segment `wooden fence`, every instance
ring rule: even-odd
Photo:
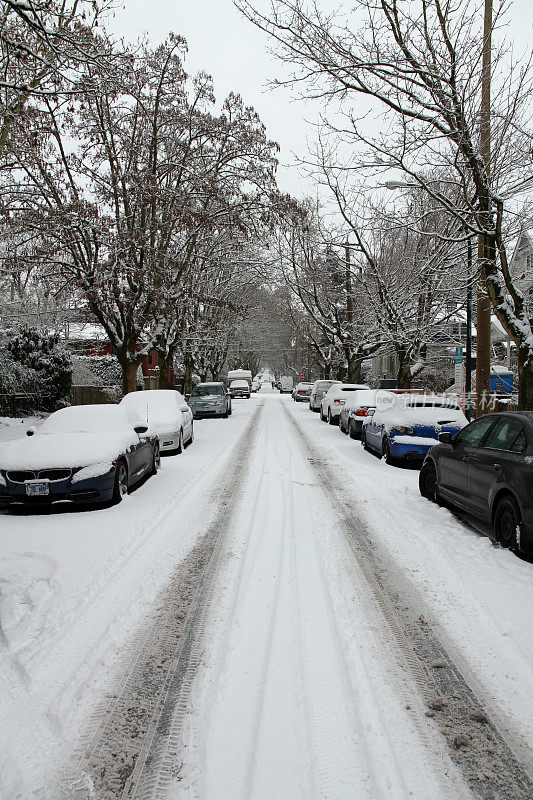
[[[109,387],[89,386],[78,385],[72,386],[70,398],[72,405],[103,404],[116,402],[116,391],[115,387]]]

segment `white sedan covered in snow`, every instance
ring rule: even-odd
[[[191,443],[194,437],[193,426],[193,414],[185,399],[178,391],[173,390],[155,389],[157,390],[135,391],[128,394],[121,400],[119,405],[127,409],[134,409],[158,436],[161,452],[172,452],[181,453],[185,443]]]
[[[87,405],[66,408],[52,413],[37,430],[33,428],[28,429],[26,437],[14,440],[0,448],[0,507],[13,503],[42,504],[65,500],[78,503],[120,501],[129,488],[148,474],[155,474],[160,464],[158,437],[135,412],[116,405]]]

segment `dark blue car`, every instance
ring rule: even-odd
[[[133,485],[149,474],[155,474],[160,465],[159,444],[158,438],[134,411],[115,405],[87,405],[62,409],[50,415],[37,430],[29,428],[27,436],[13,441],[0,448],[0,507],[18,503],[41,505],[59,501],[86,503],[119,502]]]
[[[460,407],[455,401],[436,396],[409,394],[396,394],[384,392],[377,397],[375,413],[365,419],[361,433],[362,444],[367,449],[372,450],[386,459],[388,464],[401,459],[422,461],[429,450],[438,443],[438,435],[442,432],[456,433],[467,424],[467,420]]]

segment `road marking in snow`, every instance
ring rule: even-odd
[[[462,772],[474,796],[489,800],[529,800],[533,795],[533,782],[530,772],[531,768],[516,741],[508,738],[488,716],[463,675],[422,615],[413,606],[413,593],[405,594],[405,582],[395,571],[382,552],[369,538],[364,525],[348,502],[336,475],[317,456],[315,447],[293,416],[285,407],[287,415],[299,433],[309,461],[317,471],[322,484],[335,505],[356,559],[400,648],[403,660],[414,677],[428,708],[426,715],[435,722],[446,741],[452,759]]]
[[[134,639],[129,648],[122,678],[114,693],[97,710],[71,767],[66,769],[60,784],[45,800],[110,800],[120,798],[152,796],[155,784],[174,772],[165,761],[166,751],[170,745],[168,734],[170,719],[176,717],[188,694],[190,682],[199,658],[198,639],[201,626],[200,614],[202,605],[210,592],[206,576],[211,568],[210,560],[217,561],[217,546],[231,520],[234,510],[233,501],[246,472],[246,463],[252,448],[262,405],[256,408],[234,448],[221,480],[212,487],[208,500],[213,509],[219,508],[207,530],[200,531],[197,543],[158,598],[154,615]]]
[[[162,608],[131,648],[131,665],[86,753],[84,769],[62,794],[63,800],[183,800],[405,800],[467,800],[531,800],[533,786],[522,766],[421,614],[405,582],[371,540],[336,476],[283,402],[267,401],[255,411],[216,490],[220,509],[160,599]]]

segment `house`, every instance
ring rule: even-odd
[[[520,235],[515,246],[509,265],[510,272],[518,287],[525,296],[529,317],[533,319],[533,240],[531,235],[524,229]]]
[[[84,356],[108,356],[113,355],[113,348],[103,327],[97,323],[89,322],[84,323],[77,322],[73,323],[66,323],[60,334],[64,340],[67,347],[73,355]],[[150,389],[157,388],[159,373],[159,366],[157,353],[153,349],[143,359],[140,366],[145,387]],[[172,369],[169,376],[171,386],[173,384],[174,374]]]

